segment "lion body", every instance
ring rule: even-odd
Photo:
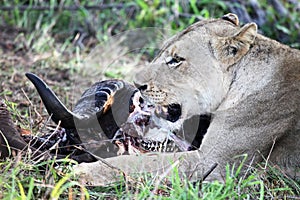
[[[150,65],[146,67],[136,75],[136,84],[144,88],[143,94],[156,103],[165,106],[175,103],[181,105],[182,113],[179,120],[173,123],[175,127],[182,126],[183,122],[195,115],[202,115],[210,113],[213,117],[198,151],[199,166],[206,170],[215,163],[224,166],[229,162],[233,162],[235,156],[245,154],[256,162],[260,162],[264,158],[276,165],[280,166],[291,176],[295,177],[300,166],[300,51],[282,44],[258,34],[256,25],[252,23],[247,24],[242,27],[227,20],[218,19],[198,22],[172,38],[166,42],[161,52]],[[210,177],[220,179],[224,173],[224,168],[220,168]],[[189,134],[195,134],[183,131],[187,138]]]

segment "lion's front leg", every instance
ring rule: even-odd
[[[280,144],[289,138],[294,142],[290,141],[291,144],[299,140],[289,134],[293,127],[294,121],[293,116],[289,117],[282,117],[278,116],[276,120],[269,118],[268,115],[260,110],[252,109],[242,104],[234,108],[216,112],[205,135],[201,145],[200,150],[205,158],[211,163],[216,162],[221,166],[221,174],[225,173],[225,165],[228,163],[232,164],[242,159],[235,159],[240,155],[247,155],[250,163],[250,159],[254,163],[260,162],[264,159],[275,156],[277,149],[281,149],[279,155],[285,155],[285,160],[281,159],[282,163],[286,163],[285,161],[289,158],[299,155],[299,148],[291,147],[294,151],[290,151],[286,148],[287,144],[282,144],[283,148],[280,148]],[[299,164],[299,158],[298,160],[298,166]]]

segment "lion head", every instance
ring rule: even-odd
[[[220,19],[216,19],[201,21],[192,25],[190,27],[169,39],[163,46],[159,54],[149,66],[136,74],[135,79],[135,84],[142,92],[147,97],[155,103],[163,106],[166,110],[168,120],[174,122],[181,118],[186,118],[198,114],[212,113],[217,109],[221,102],[225,97],[229,89],[234,76],[234,65],[246,55],[255,39],[257,32],[257,27],[255,23],[249,23],[240,28],[237,16],[233,14],[229,14]]]

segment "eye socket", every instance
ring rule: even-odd
[[[184,60],[185,62],[185,58],[181,57],[176,54],[173,55],[175,56],[168,56],[165,60],[166,64],[170,67],[172,68],[176,68],[181,65]]]

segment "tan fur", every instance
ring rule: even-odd
[[[219,166],[207,177],[212,180],[216,179],[223,180],[226,164],[240,161],[242,157],[235,157],[246,153],[250,161],[253,157],[253,165],[268,158],[268,162],[279,166],[285,172],[296,179],[298,175],[300,163],[300,51],[290,48],[275,41],[258,34],[256,25],[252,22],[239,28],[237,16],[230,14],[220,19],[206,20],[196,23],[173,37],[166,42],[161,52],[150,65],[141,70],[136,76],[136,84],[141,86],[148,85],[143,94],[158,104],[165,106],[172,103],[179,103],[182,107],[182,116],[173,126],[179,126],[185,119],[198,114],[213,113],[213,118],[199,150],[195,151],[137,156],[121,156],[90,164],[81,164],[74,170],[88,182],[95,185],[107,184],[119,180],[121,174],[130,176],[134,173],[151,173],[155,176],[165,174],[176,165],[180,174],[183,174],[193,180],[199,180],[216,162]],[[184,58],[185,60],[168,66],[166,62],[170,61],[170,56]],[[111,166],[118,167],[122,172],[112,170]],[[188,135],[192,133],[184,132]]]
[[[262,161],[262,157],[267,158],[275,140],[275,145],[271,154],[270,161],[286,170],[291,176],[295,176],[300,164],[300,133],[299,129],[300,109],[300,51],[291,48],[258,34],[256,24],[250,23],[241,27],[237,25],[239,19],[233,19],[231,14],[230,20],[216,19],[198,22],[167,41],[161,52],[155,60],[136,75],[136,84],[142,86],[147,84],[147,89],[143,93],[155,102],[164,106],[175,102],[182,106],[182,119],[175,123],[181,123],[186,119],[197,114],[213,113],[214,117],[203,140],[199,153],[199,165],[206,169],[214,163],[219,163],[222,167],[235,156],[248,153],[249,158],[255,157],[255,161]],[[175,55],[185,59],[179,66],[171,67],[166,64],[166,60]],[[215,172],[212,178],[220,178],[224,173],[224,168],[220,168],[222,173]]]

